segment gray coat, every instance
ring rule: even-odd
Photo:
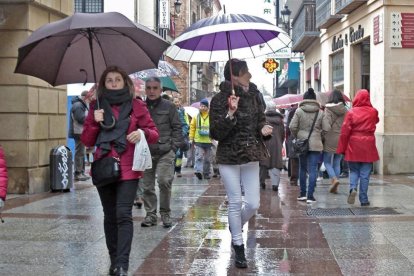
[[[153,120],[156,125],[159,132],[159,139],[157,143],[153,144],[149,144],[150,151],[152,155],[160,156],[165,154],[172,150],[172,151],[176,152],[177,148],[182,148],[184,141],[181,124],[176,106],[170,101],[160,98],[156,100],[151,102],[147,100],[148,109]]]
[[[332,153],[335,153],[337,148],[339,137],[341,130],[341,128],[347,109],[343,103],[333,104],[335,103],[330,103],[325,106],[325,111],[323,115],[322,124],[322,128],[323,132],[322,133],[324,140],[324,151]]]
[[[266,117],[266,121],[273,127],[271,138],[264,141],[265,144],[270,154],[270,157],[260,161],[260,165],[264,166],[268,169],[277,168],[282,169],[284,165],[282,155],[283,142],[285,138],[285,132],[283,119],[283,115],[275,110],[270,110],[265,113]]]
[[[309,151],[322,151],[323,147],[321,134],[322,130],[322,118],[323,114],[320,110],[320,104],[315,100],[303,100],[300,104],[293,117],[290,123],[289,128],[293,137],[301,139],[307,139],[315,117],[315,113],[318,112],[317,119],[313,131],[309,140]]]

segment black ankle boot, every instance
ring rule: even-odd
[[[232,245],[235,253],[235,266],[238,268],[247,268],[247,261],[245,257],[244,245],[236,245],[234,244]]]

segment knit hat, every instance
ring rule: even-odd
[[[203,99],[200,101],[200,105],[205,105],[203,106],[209,107],[209,103],[207,99]]]
[[[316,95],[313,88],[309,88],[304,94],[303,99],[307,99],[316,100]]]

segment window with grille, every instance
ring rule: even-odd
[[[104,11],[104,7],[103,0],[75,0],[75,12],[84,13],[100,13]]]

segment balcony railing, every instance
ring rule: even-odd
[[[316,0],[316,26],[321,29],[326,29],[328,28],[340,20],[343,16],[335,13],[334,4],[335,4],[334,0]]]
[[[305,51],[313,42],[315,40],[319,38],[320,33],[316,26],[315,0],[305,0],[302,5],[297,15],[294,19],[292,23],[292,41],[293,39],[292,51],[301,52]]]
[[[335,13],[338,14],[349,14],[356,9],[362,5],[366,4],[369,1],[367,0],[336,0],[335,3]]]

